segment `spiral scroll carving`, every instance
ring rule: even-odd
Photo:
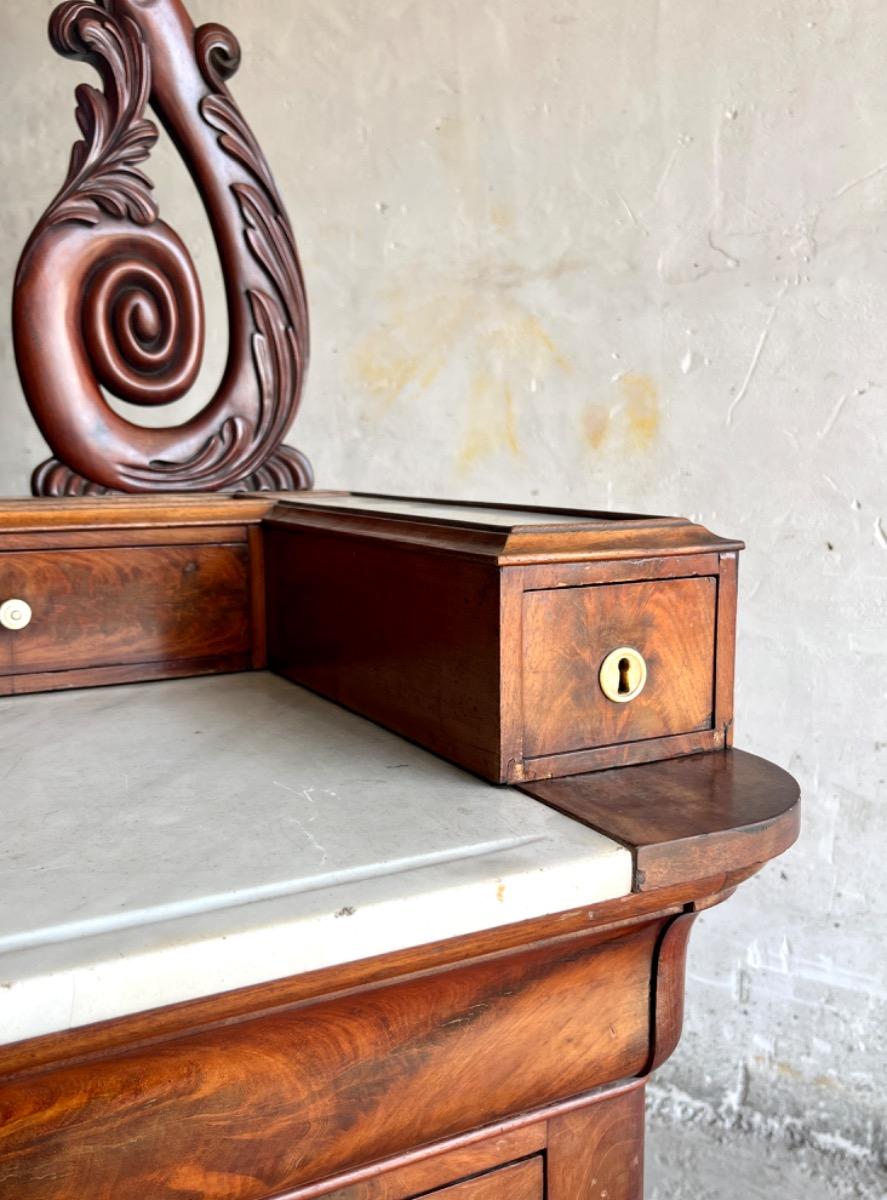
[[[195,30],[179,0],[64,0],[50,19],[50,41],[60,54],[88,62],[100,73],[102,91],[86,84],[76,88],[76,117],[83,138],[73,146],[67,178],[25,246],[16,277],[13,322],[17,361],[26,397],[54,456],[36,469],[31,482],[35,494],[62,495],[189,490],[284,490],[312,485],[311,469],[303,454],[281,443],[297,409],[308,360],[308,316],[305,289],[292,231],[266,159],[226,86],[241,57],[232,32],[214,23]],[[143,114],[149,101],[181,152],[204,202],[222,261],[229,320],[229,353],[219,390],[196,415],[182,425],[147,429],[113,412],[104,392],[140,406],[165,405],[185,395],[195,382],[202,360],[204,337],[203,299],[191,256],[174,231],[161,220],[151,181],[141,168],[157,138],[157,126]]]

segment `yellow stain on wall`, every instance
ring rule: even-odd
[[[594,451],[600,450],[611,437],[620,437],[631,449],[642,451],[648,448],[658,435],[661,419],[661,408],[656,383],[649,375],[637,372],[627,372],[615,381],[620,394],[610,407],[595,401],[587,405],[582,414],[582,427],[584,439]]]
[[[527,391],[532,379],[544,379],[554,369],[566,373],[572,367],[541,322],[507,290],[468,280],[437,290],[420,301],[411,286],[387,294],[385,321],[358,342],[350,358],[350,371],[355,385],[375,401],[377,415],[384,415],[395,403],[421,399],[442,372],[448,368],[458,371],[461,389],[467,371],[469,383],[464,402],[463,432],[457,458],[458,469],[468,474],[479,462],[504,452],[516,458],[521,456],[519,397]],[[454,404],[454,418],[458,420],[459,407]]]
[[[489,322],[484,337],[484,347],[489,355],[497,355],[532,371],[538,375],[553,365],[564,371],[570,371],[571,365],[536,316],[511,301],[502,306],[504,310]]]
[[[504,449],[514,457],[520,457],[519,421],[515,395],[518,388],[524,390],[531,378],[545,378],[554,367],[563,372],[570,371],[570,364],[537,318],[512,301],[495,314],[487,313],[485,322],[476,331],[475,360],[482,364],[475,372],[468,398],[468,419],[457,464],[461,474],[468,474],[478,462]]]
[[[501,203],[496,203],[491,206],[490,213],[490,220],[493,226],[498,230],[503,231],[514,225],[514,215],[511,209],[507,204]]]
[[[646,449],[657,435],[660,421],[660,412],[657,388],[654,381],[649,375],[638,373],[627,373],[620,378],[619,382],[626,401],[627,431],[630,439],[638,449]]]
[[[583,431],[585,439],[592,449],[599,450],[610,432],[611,417],[609,408],[595,404],[587,406],[583,415]]]
[[[507,385],[504,392],[505,444],[513,455],[517,456],[520,451],[518,440],[514,401],[511,390]]]
[[[391,312],[385,324],[364,337],[355,348],[351,360],[352,375],[356,383],[378,401],[384,414],[412,385],[422,392],[431,385],[447,361],[452,343],[464,321],[464,305],[452,296],[441,302],[440,298],[409,306],[399,303],[391,305]]]
[[[518,437],[514,398],[510,387],[494,377],[478,373],[473,379],[469,394],[469,422],[463,437],[457,465],[462,474],[466,474],[480,461],[493,455],[503,449],[518,459],[522,454]]]

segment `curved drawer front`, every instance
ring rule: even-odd
[[[88,1061],[0,1084],[0,1107],[8,1117],[0,1135],[0,1194],[23,1200],[63,1200],[82,1195],[94,1200],[176,1200],[186,1194],[212,1200],[261,1200],[280,1191],[385,1159],[641,1072],[649,1058],[652,979],[662,917],[632,928],[585,934],[336,995]],[[492,1200],[500,1194],[527,1200],[537,1192],[478,1191],[476,1200]],[[533,1174],[500,1179],[535,1186]]]

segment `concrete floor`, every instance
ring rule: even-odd
[[[653,1120],[648,1123],[646,1164],[646,1200],[846,1200],[887,1200],[887,1176],[868,1165],[827,1159],[805,1148],[792,1149],[788,1145],[715,1128]]]

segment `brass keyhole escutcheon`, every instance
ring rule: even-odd
[[[626,703],[636,698],[644,688],[647,678],[647,666],[643,656],[636,648],[623,646],[613,650],[606,657],[600,667],[599,678],[601,689],[609,700],[618,703]]]

